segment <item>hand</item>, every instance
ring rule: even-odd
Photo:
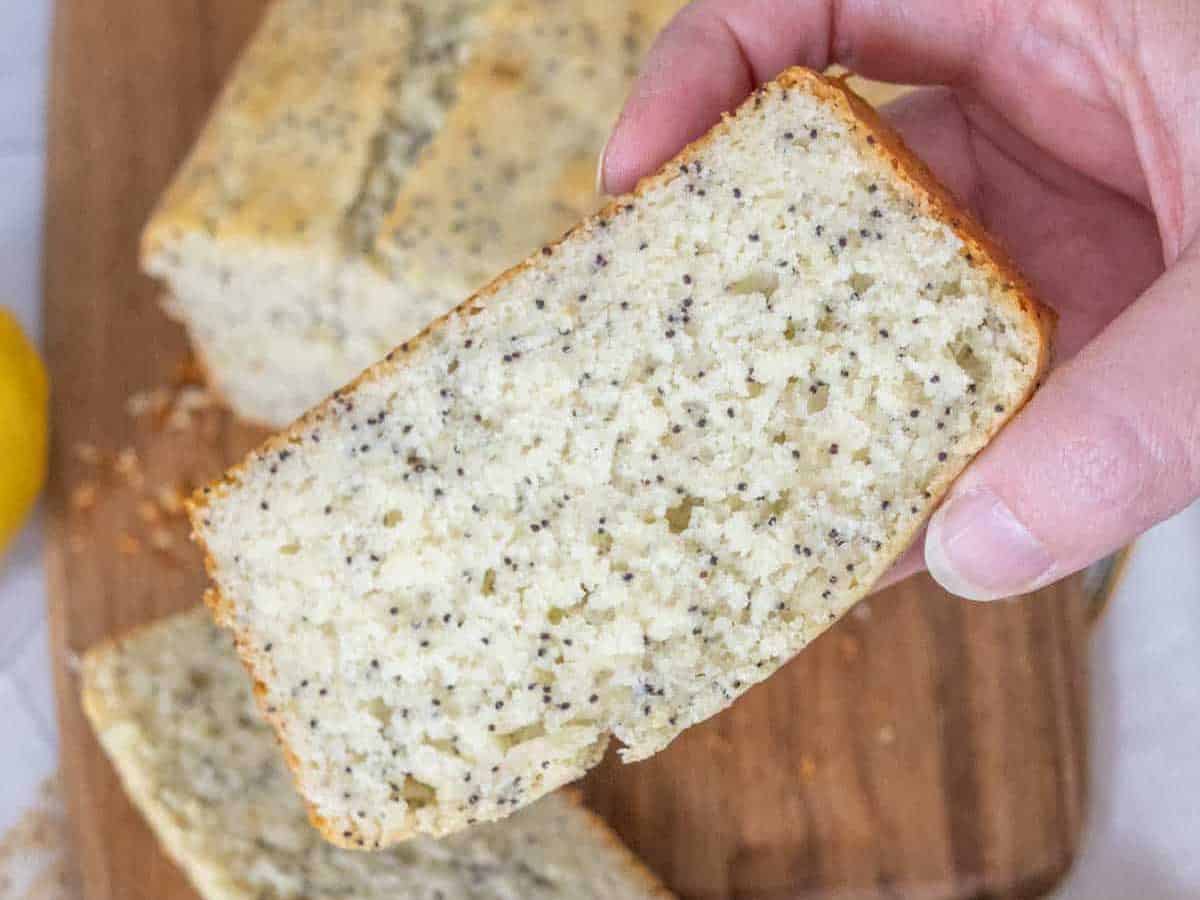
[[[1054,372],[1030,403],[960,478],[928,526],[923,561],[942,586],[966,598],[993,599],[1033,590],[1092,563],[1200,496],[1200,100],[1200,10],[1190,0],[1063,0],[1051,4],[1024,0],[903,0],[698,0],[682,11],[657,40],[601,160],[601,182],[609,192],[623,192],[703,132],[759,84],[793,63],[820,69],[838,62],[869,78],[943,87],[924,89],[892,105],[884,113],[952,191],[1008,248],[1041,297],[1060,313]],[[891,581],[921,568],[919,545],[892,571]]]

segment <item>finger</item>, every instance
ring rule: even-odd
[[[1055,360],[1072,358],[1160,277],[1164,268],[1161,235],[1151,211],[1123,194],[1053,160],[1000,120],[980,128],[980,116],[967,114],[970,155],[979,174],[973,194],[981,221],[1006,247],[1041,296],[1052,304],[1060,316],[1055,338]]]
[[[982,130],[976,116],[967,116],[957,93],[945,88],[925,88],[886,106],[882,113],[964,207],[968,208],[1009,251],[1040,296],[1052,303],[1059,315],[1054,347],[1057,360],[1070,359],[1163,274],[1161,237],[1150,211],[1123,195],[1035,153],[1023,137],[995,121]]]
[[[929,571],[947,590],[971,599],[998,599],[1036,589],[1082,568],[1118,548],[1149,527],[1185,507],[1200,494],[1200,320],[1194,300],[1200,291],[1200,254],[1193,248],[1074,359],[1058,369],[1025,409],[965,472],[931,521],[924,546]]]
[[[602,158],[600,178],[603,188],[617,193],[629,190],[639,177],[658,167],[689,141],[700,136],[759,83],[798,63],[820,70],[838,61],[868,76],[911,83],[953,82],[961,78],[988,44],[991,1],[969,0],[949,5],[939,0],[907,0],[902,4],[862,0],[696,0],[677,15],[655,42]]]

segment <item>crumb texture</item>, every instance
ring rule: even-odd
[[[605,131],[617,114],[639,54],[678,0],[593,2],[580,0],[276,0],[235,71],[193,153],[166,194],[144,235],[143,266],[169,286],[168,312],[185,324],[214,384],[240,415],[263,423],[284,425],[457,303],[491,276],[598,205],[591,180]]]
[[[211,557],[227,620],[266,689],[264,703],[297,759],[300,788],[336,833],[382,845],[414,832],[442,833],[509,814],[590,768],[615,734],[628,760],[649,756],[781,666],[868,590],[927,517],[943,489],[1032,390],[1044,352],[1038,323],[997,269],[932,212],[928,197],[898,173],[875,137],[818,78],[799,75],[760,94],[647,187],[544,251],[251,458],[202,501],[192,520]]]
[[[592,898],[626,900],[666,895],[595,817],[562,796],[552,796],[500,825],[484,826],[440,843],[422,838],[374,855],[339,849],[325,842],[309,824],[271,734],[255,708],[248,680],[227,638],[201,609],[163,621],[87,656],[83,667],[85,704],[106,752],[111,756],[132,795],[164,843],[207,900],[343,900],[347,898],[401,900]]]

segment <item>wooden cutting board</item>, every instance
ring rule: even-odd
[[[1022,602],[986,607],[957,603],[920,578],[865,603],[780,674],[649,762],[625,767],[610,761],[585,782],[588,799],[677,891],[688,897],[948,898],[1030,896],[1050,886],[1072,860],[1084,804],[1085,614],[1078,581]],[[139,229],[183,154],[263,6],[261,0],[59,0],[54,35],[44,279],[48,346],[54,381],[54,427],[48,561],[63,761],[86,895],[91,900],[183,900],[194,896],[126,799],[80,713],[73,661],[87,646],[135,624],[198,603],[204,579],[174,501],[176,490],[212,476],[260,437],[206,403],[187,369],[184,336],[157,311],[155,286],[138,274],[135,255]]]

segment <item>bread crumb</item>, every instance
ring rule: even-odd
[[[171,431],[181,431],[188,430],[193,423],[193,415],[200,411],[206,410],[214,405],[214,398],[208,391],[202,388],[193,386],[188,386],[181,389],[175,396],[171,411],[165,422],[165,427]]]
[[[140,489],[144,483],[144,477],[137,451],[130,446],[119,451],[114,462],[114,471],[131,486]]]
[[[132,394],[126,401],[126,412],[131,418],[138,419],[153,415],[155,426],[170,431],[185,431],[193,427],[193,415],[217,406],[216,397],[205,387],[191,382],[180,385],[162,386]]]
[[[843,661],[847,663],[853,663],[859,658],[861,651],[861,646],[859,640],[855,637],[851,635],[840,635],[838,643],[839,650]]]
[[[204,369],[194,354],[188,354],[177,363],[172,377],[174,386],[194,385],[204,385],[206,381]]]
[[[128,532],[123,532],[118,536],[117,543],[117,549],[120,554],[127,556],[133,556],[139,554],[142,546],[140,541]]]
[[[169,482],[149,486],[136,448],[127,447],[115,454],[106,453],[89,442],[82,442],[73,447],[75,455],[89,465],[98,465],[107,459],[109,463],[100,471],[98,480],[83,480],[69,492],[69,504],[74,511],[83,512],[96,509],[102,500],[107,501],[115,489],[132,490],[131,513],[121,515],[133,522],[131,529],[120,533],[116,539],[118,552],[124,555],[136,555],[145,544],[161,552],[175,546],[179,535],[171,531],[186,519],[185,500],[191,490],[191,485],[185,482]],[[79,554],[92,545],[93,535],[82,531],[68,536],[68,550],[74,554]],[[208,401],[196,393],[184,403],[192,408],[200,408]],[[114,531],[110,530],[103,535],[107,539]],[[115,487],[110,480],[114,478],[119,480]]]
[[[817,766],[816,762],[812,756],[804,753],[800,758],[800,775],[802,780],[806,783],[811,783],[815,780],[817,772]]]
[[[160,509],[168,516],[182,516],[185,512],[183,502],[188,493],[188,488],[178,485],[161,485],[156,489],[155,496]]]
[[[175,431],[188,430],[193,424],[193,414],[219,406],[219,399],[207,388],[203,371],[193,357],[189,356],[177,364],[168,384],[134,392],[127,397],[125,408],[127,415],[137,420],[152,415],[154,428]]]
[[[101,459],[100,451],[92,444],[88,442],[77,442],[73,448],[76,458],[88,465],[96,465],[100,463]]]
[[[78,485],[71,491],[70,502],[72,507],[77,510],[84,511],[91,509],[95,504],[97,496],[96,483],[88,481]]]
[[[170,401],[169,393],[166,388],[159,387],[150,390],[138,391],[128,397],[126,403],[126,412],[132,418],[138,418],[153,413],[160,413],[165,410]]]
[[[165,551],[174,545],[174,537],[168,529],[161,526],[152,530],[150,534],[149,541],[153,549],[160,551]]]

